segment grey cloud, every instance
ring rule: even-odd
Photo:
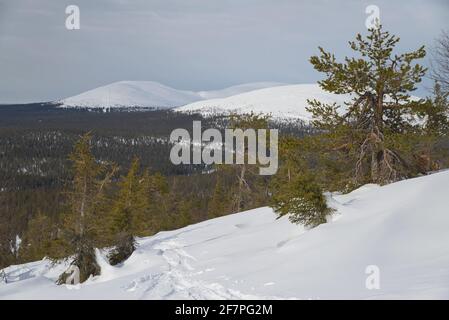
[[[347,42],[358,32],[364,32],[365,7],[371,3],[380,6],[382,23],[402,39],[400,49],[411,50],[423,44],[430,45],[449,20],[449,7],[445,1],[367,1],[351,0],[347,1],[241,0],[99,0],[18,0],[10,1],[0,0],[0,102],[48,101],[76,94],[88,89],[119,80],[153,80],[181,89],[200,90],[214,89],[240,83],[256,81],[274,81],[294,83],[315,82],[320,76],[310,66],[308,59],[320,44],[341,57],[349,53]],[[65,29],[65,7],[70,4],[79,5],[81,12],[81,30],[69,31]],[[420,94],[427,93],[421,88]]]

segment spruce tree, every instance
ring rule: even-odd
[[[6,225],[4,225],[0,224],[0,269],[8,266],[14,263],[16,259],[11,250],[11,240],[6,231]]]
[[[159,173],[152,174],[151,176],[148,170],[144,174],[144,191],[149,202],[149,207],[145,217],[147,230],[148,234],[150,235],[161,230],[169,228],[168,225],[169,219],[168,217],[171,212],[171,206],[179,195],[171,195],[168,183],[167,178]],[[175,198],[173,201],[171,197]]]
[[[27,228],[24,234],[22,242],[20,255],[21,257],[21,261],[35,261],[47,257],[54,259],[58,259],[62,258],[67,254],[61,241],[58,237],[58,223],[43,213],[39,213],[28,221]]]
[[[105,190],[110,183],[111,178],[115,172],[115,168],[108,171],[107,166],[97,162],[93,155],[91,150],[92,138],[91,134],[87,133],[75,144],[74,149],[69,158],[72,164],[73,178],[67,193],[68,197],[68,212],[65,214],[62,231],[68,247],[68,252],[74,256],[71,265],[75,265],[80,270],[80,281],[83,282],[91,276],[99,275],[101,271],[96,259],[95,248],[95,243],[97,235],[99,229],[105,222],[100,220],[103,216],[100,210],[103,206],[105,199]],[[58,283],[63,284],[68,275],[64,272],[59,278]]]
[[[217,175],[214,191],[210,200],[208,204],[208,217],[209,219],[218,217],[226,214],[229,207],[229,200],[225,192],[222,180],[220,175]]]
[[[337,94],[350,94],[350,100],[345,107],[334,104],[326,104],[316,100],[309,101],[308,111],[313,115],[313,125],[327,133],[335,150],[345,152],[352,158],[353,166],[352,178],[357,184],[371,182],[382,184],[397,180],[407,175],[408,164],[393,146],[395,137],[413,130],[413,121],[424,101],[412,101],[410,94],[425,74],[426,69],[413,61],[423,58],[426,53],[423,47],[411,52],[399,54],[393,52],[399,38],[380,28],[369,29],[369,35],[365,38],[358,34],[355,41],[350,42],[350,47],[359,56],[350,58],[346,57],[343,62],[337,62],[335,56],[320,47],[320,56],[311,56],[310,61],[315,69],[325,74],[325,79],[318,82],[324,90]]]
[[[180,199],[178,205],[177,204],[177,209],[176,226],[179,228],[184,227],[191,224],[193,222],[192,217],[192,212],[197,209],[194,205],[192,199]]]
[[[145,191],[146,184],[144,178],[139,175],[140,162],[136,157],[133,161],[127,174],[120,183],[120,189],[117,197],[113,205],[111,216],[111,224],[110,228],[111,232],[114,236],[114,247],[109,255],[109,261],[113,266],[124,261],[133,253],[136,247],[135,236],[144,233],[146,225],[145,222],[145,216],[149,206],[149,200]]]

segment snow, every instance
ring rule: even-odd
[[[10,246],[10,250],[13,255],[18,256],[22,241],[22,240],[19,235],[16,235],[16,236],[14,240],[15,241],[11,241]]]
[[[119,266],[110,266],[104,258],[105,251],[96,251],[103,273],[78,286],[58,286],[53,283],[59,274],[67,267],[67,263],[53,265],[46,260],[5,268],[9,283],[0,283],[0,299],[238,299],[449,299],[449,197],[449,170],[437,173],[384,186],[367,185],[348,194],[328,194],[328,202],[337,211],[329,222],[310,230],[290,223],[286,217],[278,219],[270,208],[264,207],[195,224],[178,230],[159,233],[155,236],[139,239],[139,247],[127,261]],[[379,289],[368,289],[365,284],[369,275],[365,273],[370,265],[379,268]]]
[[[212,99],[194,102],[175,109],[182,112],[197,112],[206,116],[218,114],[241,113],[250,113],[251,111],[256,113],[271,114],[274,118],[289,119],[298,119],[308,121],[311,119],[311,115],[306,111],[307,103],[307,99],[316,99],[324,103],[336,103],[344,106],[344,102],[349,100],[349,95],[338,95],[327,92],[321,89],[318,84],[297,84],[293,85],[283,85],[255,90],[239,94],[224,98]]]
[[[153,81],[121,81],[90,90],[81,94],[58,101],[65,108],[75,107],[84,108],[128,108],[132,107],[149,108],[171,108],[188,104],[200,100],[214,98],[221,98],[240,93],[257,89],[279,85],[279,83],[269,82],[250,83],[231,87],[220,90],[195,92],[175,89]]]
[[[124,107],[139,107],[148,108],[152,107],[165,108],[182,105],[188,103],[198,100],[198,95],[194,92],[177,90],[156,82],[148,81],[121,81],[104,86],[85,92],[73,97],[67,98],[61,101],[64,107],[87,107],[91,108]]]
[[[284,85],[286,85],[282,83],[272,82],[257,82],[253,83],[250,83],[233,86],[223,89],[219,90],[205,91],[201,91],[197,93],[204,99],[213,99],[229,97],[235,95],[256,90]]]

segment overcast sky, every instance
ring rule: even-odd
[[[261,81],[275,81],[289,83],[309,83],[317,81],[321,76],[309,65],[308,58],[317,52],[317,46],[322,46],[341,57],[349,53],[347,42],[358,32],[365,32],[366,6],[372,4],[379,6],[381,21],[385,28],[401,37],[400,50],[417,49],[422,43],[430,47],[442,29],[449,29],[449,0],[422,1],[414,0],[403,1],[319,0],[304,1],[296,0],[61,0],[0,0],[0,103],[48,101],[70,96],[102,85],[121,80],[153,80],[179,89],[196,90],[216,89],[241,83]],[[80,9],[81,30],[66,30],[66,6],[76,4]],[[422,87],[417,94],[427,94]]]

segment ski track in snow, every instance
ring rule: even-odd
[[[184,249],[185,245],[169,236],[168,240],[162,241],[154,245],[153,249],[160,250],[162,256],[167,264],[167,270],[158,274],[149,276],[133,281],[127,288],[128,291],[133,291],[139,286],[145,285],[145,289],[140,299],[185,299],[202,300],[213,299],[217,300],[234,299],[281,299],[277,297],[261,297],[249,294],[244,294],[237,290],[226,288],[220,284],[216,283],[209,283],[195,279],[195,269],[188,261],[196,261],[196,258],[187,253]]]

